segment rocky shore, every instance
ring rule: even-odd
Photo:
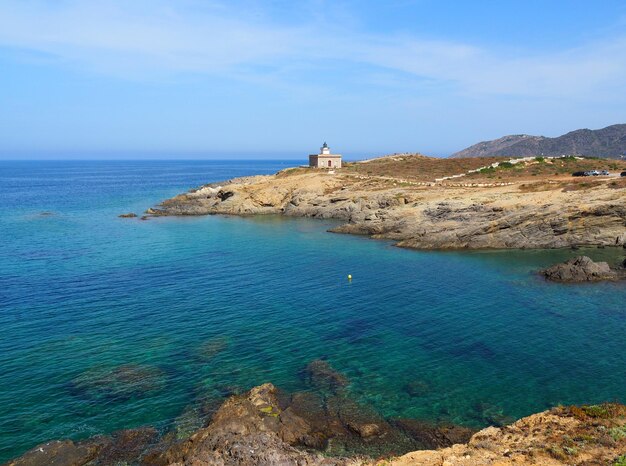
[[[308,370],[328,386],[330,398],[324,402],[305,393],[288,395],[269,383],[254,388],[245,394],[231,397],[217,410],[209,424],[181,441],[167,435],[160,437],[155,429],[145,428],[122,431],[77,442],[68,440],[49,442],[36,447],[7,465],[16,466],[65,465],[69,466],[122,464],[194,466],[222,465],[226,466],[281,465],[398,465],[503,465],[526,464],[549,465],[624,465],[626,449],[626,406],[615,404],[575,407],[560,407],[524,418],[508,426],[487,428],[475,433],[460,427],[438,427],[414,421],[392,423],[360,407],[332,400],[341,390],[340,380],[322,363]],[[378,450],[383,445],[397,445],[398,440],[418,450],[399,456],[392,451]],[[352,455],[347,448],[353,441],[372,447],[373,455]]]
[[[541,177],[532,180],[508,178],[495,182],[455,183],[422,181],[427,174],[412,179],[404,173],[403,166],[411,162],[407,157],[392,161],[385,160],[385,171],[394,163],[398,165],[390,175],[378,169],[376,160],[343,168],[332,173],[306,168],[285,170],[274,175],[248,177],[207,185],[165,201],[146,212],[153,216],[225,214],[232,215],[252,215],[273,214],[289,216],[338,219],[346,223],[332,230],[338,233],[350,233],[394,240],[398,246],[421,249],[554,248],[585,246],[626,246],[626,184],[600,182],[589,184],[565,176]],[[368,174],[362,174],[362,166],[368,166]]]

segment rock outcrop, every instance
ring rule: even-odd
[[[208,426],[198,430],[180,442],[166,435],[157,441],[157,432],[150,428],[123,431],[78,442],[58,441],[42,444],[7,464],[11,466],[70,466],[122,464],[192,466],[351,465],[421,465],[428,466],[537,464],[542,465],[608,465],[617,463],[626,452],[626,406],[615,404],[562,408],[557,408],[522,419],[508,426],[486,428],[472,435],[470,431],[459,426],[437,427],[416,421],[401,420],[390,423],[360,406],[333,397],[323,408],[319,398],[309,398],[309,391],[288,396],[269,383],[254,388],[244,395],[233,396],[222,405]],[[349,435],[367,445],[393,444],[402,433],[394,427],[398,425],[417,450],[398,457],[389,450],[384,453],[374,447],[372,456],[350,454],[344,435]],[[340,449],[332,444],[336,440],[343,445]],[[388,458],[379,462],[373,458]]]
[[[611,269],[608,263],[604,262],[595,262],[587,256],[579,256],[564,262],[544,269],[540,272],[547,280],[561,282],[592,282],[619,279],[623,274]]]
[[[389,462],[390,466],[442,466],[466,466],[489,465],[507,466],[518,465],[616,465],[621,466],[626,460],[626,406],[613,404],[590,406],[557,408],[521,419],[509,426],[499,428],[489,427],[473,435],[469,442],[434,451],[420,451],[412,452]]]

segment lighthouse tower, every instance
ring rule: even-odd
[[[341,168],[342,164],[342,156],[339,154],[332,154],[328,145],[325,141],[321,147],[319,154],[315,154],[309,155],[309,166],[316,168],[325,168],[330,169]]]

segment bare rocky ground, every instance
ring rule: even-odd
[[[334,232],[367,235],[396,241],[398,246],[421,249],[554,248],[585,246],[626,246],[626,180],[618,178],[573,179],[568,172],[592,165],[593,161],[525,163],[510,169],[491,169],[461,177],[438,182],[433,181],[435,176],[454,175],[470,166],[455,167],[454,162],[418,156],[385,157],[354,164],[333,172],[304,168],[285,170],[275,175],[247,177],[204,186],[165,201],[159,206],[146,212],[152,216],[221,214],[236,215],[276,214],[290,216],[337,219],[344,221]]]

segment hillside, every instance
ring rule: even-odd
[[[452,158],[490,157],[494,156],[521,157],[542,155],[547,156],[576,155],[609,158],[618,158],[626,153],[626,124],[617,124],[598,130],[580,129],[555,138],[550,138],[541,136],[519,135],[510,135],[495,140],[481,142],[451,155]]]

